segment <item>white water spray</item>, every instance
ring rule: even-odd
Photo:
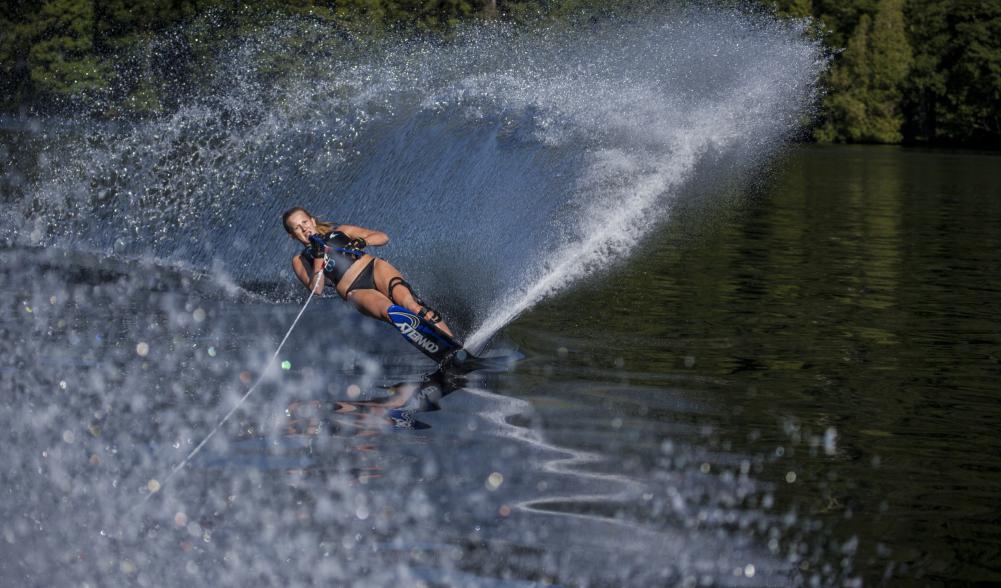
[[[215,426],[185,457],[182,461],[175,466],[161,482],[154,479],[149,482],[147,487],[150,491],[137,506],[145,503],[155,494],[163,490],[171,479],[188,464],[231,417],[245,402],[258,387],[274,364],[282,349],[306,310],[316,291],[316,287],[319,283],[320,274],[317,274],[317,279],[310,291],[309,295],[269,360],[261,371],[256,381]]]
[[[637,243],[668,219],[677,195],[762,163],[796,130],[812,106],[816,80],[826,64],[821,49],[794,24],[734,11],[688,9],[594,25],[522,31],[503,26],[470,27],[447,45],[406,42],[373,48],[370,55],[341,60],[302,53],[301,36],[328,34],[312,25],[292,23],[220,57],[227,94],[195,98],[168,118],[122,127],[76,129],[97,140],[69,140],[48,154],[32,201],[19,204],[12,215],[15,240],[36,243],[54,230],[71,246],[108,252],[138,240],[147,253],[194,267],[225,266],[237,281],[286,281],[287,252],[277,218],[288,207],[301,204],[324,218],[385,230],[394,241],[384,254],[477,347],[536,302],[632,256]],[[285,84],[263,91],[254,64],[285,49],[286,40],[303,69]]]

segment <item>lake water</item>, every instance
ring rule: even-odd
[[[740,194],[688,202],[618,265],[534,307],[498,333],[486,352],[517,359],[510,368],[443,383],[420,380],[428,363],[386,326],[364,319],[336,300],[313,301],[289,342],[260,388],[185,469],[167,481],[167,475],[254,382],[300,307],[186,270],[12,242],[1,251],[0,440],[4,448],[0,510],[0,572],[19,585],[324,585],[507,586],[828,585],[898,583],[929,585],[1001,581],[1001,547],[997,502],[1001,483],[1001,167],[997,155],[870,147],[794,147]]]
[[[685,447],[683,472],[708,467],[707,479],[737,475],[738,464],[750,459],[753,480],[771,490],[771,517],[795,513],[796,522],[782,530],[779,551],[805,575],[860,577],[868,584],[905,578],[932,585],[1001,580],[997,495],[1001,484],[1001,444],[996,425],[1001,414],[1001,176],[998,156],[873,147],[807,147],[794,150],[742,201],[727,211],[709,210],[686,228],[669,228],[615,274],[543,306],[507,330],[529,356],[516,373],[542,379],[525,390],[525,380],[514,380],[503,392],[537,402],[550,439],[570,447],[612,447],[614,469],[656,474],[672,456],[662,446]],[[763,511],[753,500],[736,507],[740,513]]]

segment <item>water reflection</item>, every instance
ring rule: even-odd
[[[746,455],[759,488],[773,488],[738,510],[785,516],[796,522],[765,534],[765,541],[795,566],[794,578],[804,582],[913,581],[940,584],[1000,578],[997,566],[967,567],[969,541],[980,541],[988,555],[1001,550],[982,514],[990,509],[989,490],[1001,480],[1001,450],[990,422],[1000,417],[997,384],[1001,369],[1001,230],[1001,175],[996,156],[877,148],[811,147],[792,152],[776,174],[731,210],[705,215],[702,227],[668,228],[637,265],[541,308],[507,331],[551,366],[544,396],[568,398],[582,389],[581,376],[602,393],[603,406],[639,420],[619,429],[605,425],[624,468],[643,459],[660,440],[721,451],[703,463],[724,468],[734,455]],[[653,412],[651,400],[627,400],[622,388],[665,385],[675,383],[673,393],[703,405],[695,411]],[[549,420],[549,437],[568,447],[592,446],[560,416]],[[637,444],[627,435],[638,426],[656,441]],[[603,326],[601,346],[586,331],[597,323]],[[552,404],[542,404],[547,413],[561,414]],[[545,333],[562,333],[560,341],[547,339]],[[610,309],[615,311],[614,327],[606,320]]]
[[[431,426],[419,419],[421,413],[440,410],[442,399],[465,385],[467,380],[464,376],[435,371],[415,380],[399,382],[364,394],[355,386],[348,388],[357,397],[364,397],[368,400],[328,399],[325,391],[313,398],[295,395],[284,410],[284,418],[272,424],[244,425],[242,435],[232,438],[224,453],[214,454],[207,452],[192,463],[201,469],[250,468],[267,470],[274,469],[286,471],[290,476],[301,477],[309,474],[313,468],[322,469],[332,454],[342,461],[347,455],[352,465],[349,472],[355,480],[364,483],[382,475],[380,444],[384,436],[406,431],[427,429]]]

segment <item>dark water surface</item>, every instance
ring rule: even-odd
[[[751,459],[753,478],[773,489],[771,514],[798,519],[778,535],[778,552],[807,578],[817,573],[826,581],[859,578],[870,584],[906,579],[924,585],[1001,581],[1001,435],[1001,158],[985,155],[869,147],[801,147],[775,166],[778,171],[729,211],[703,209],[691,226],[669,228],[615,273],[546,304],[523,317],[506,332],[529,356],[499,392],[533,401],[552,443],[607,452],[616,469],[649,473],[664,465],[664,445],[684,446],[688,460],[708,464],[708,478],[736,471],[741,459]],[[760,510],[752,500],[737,510]]]
[[[736,198],[688,204],[616,268],[545,301],[504,329],[487,352],[521,357],[512,369],[444,382],[421,381],[427,363],[386,326],[364,319],[334,299],[312,303],[263,385],[186,469],[168,481],[166,475],[209,431],[255,380],[300,308],[198,273],[139,261],[13,243],[0,251],[0,443],[4,448],[0,490],[0,572],[15,585],[245,586],[250,585],[464,586],[931,585],[1001,581],[1001,439],[1001,169],[998,156],[874,148],[797,147],[775,164],[773,173]]]

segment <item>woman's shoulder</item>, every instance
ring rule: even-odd
[[[341,228],[344,224],[340,222],[334,222],[330,221],[330,230],[324,233],[320,233],[324,236],[329,236],[332,234],[340,233],[343,234],[345,229]]]

